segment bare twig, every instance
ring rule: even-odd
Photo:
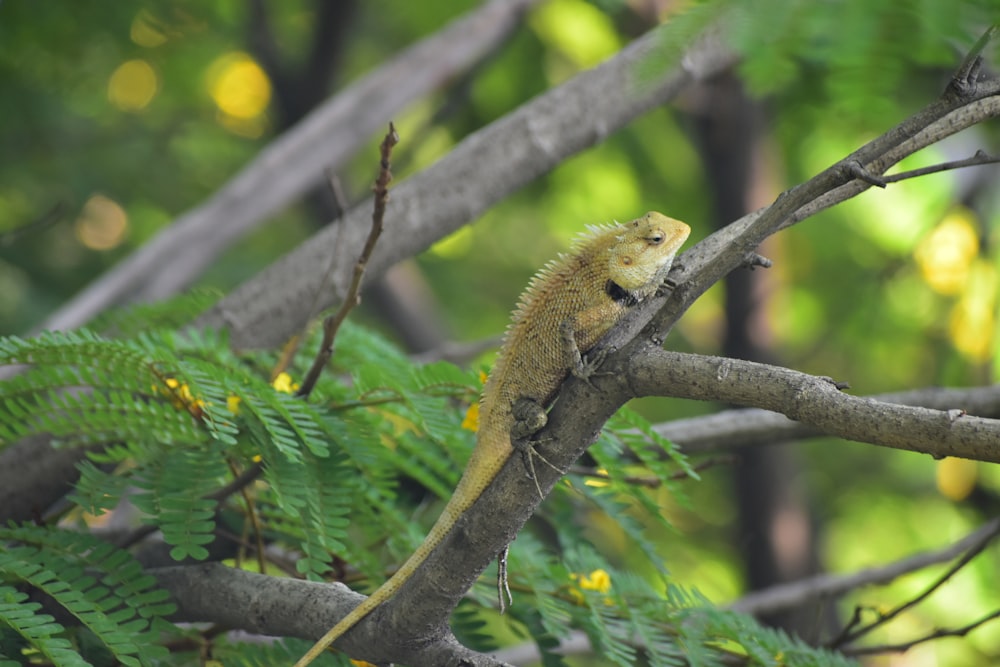
[[[938,629],[914,640],[896,644],[890,644],[841,649],[841,653],[851,656],[873,655],[894,652],[903,652],[919,644],[945,637],[962,637],[990,621],[1000,617],[1000,610],[996,610],[983,617],[964,626],[948,629]]]
[[[968,95],[974,92],[978,76],[982,66],[982,53],[988,43],[994,39],[1000,26],[994,24],[988,28],[972,47],[967,54],[953,76],[949,84],[949,89],[953,90],[960,95]]]
[[[856,630],[842,633],[830,643],[831,648],[838,648],[856,640],[890,621],[906,610],[915,606],[928,597],[979,554],[984,550],[1000,530],[1000,522],[995,520],[990,524],[993,530],[985,531],[952,566],[920,594],[902,604],[885,614],[881,614],[878,619],[867,625]]]
[[[889,183],[896,182],[933,173],[960,168],[990,164],[994,164],[1000,162],[1000,158],[987,155],[984,151],[978,150],[973,157],[960,160],[951,161],[898,173],[884,177],[884,182]]]
[[[47,211],[37,218],[17,228],[7,231],[0,235],[0,247],[10,246],[21,238],[30,234],[37,233],[56,223],[64,214],[67,207],[65,202],[58,202]]]
[[[360,257],[355,265],[351,283],[338,311],[324,320],[323,327],[323,339],[316,357],[297,393],[301,397],[308,397],[313,389],[319,377],[332,355],[334,342],[340,327],[350,312],[360,301],[360,291],[363,277],[370,258],[383,228],[383,223],[388,193],[388,185],[392,178],[390,160],[393,147],[398,143],[399,138],[394,125],[390,121],[389,129],[380,146],[380,169],[373,188],[374,194],[374,203],[371,228]]]
[[[273,383],[278,376],[287,369],[302,343],[313,320],[322,308],[322,293],[332,285],[332,276],[338,259],[336,253],[331,253],[324,271],[323,278],[314,293],[310,313],[303,326],[302,330],[292,335],[282,348],[281,353],[277,362],[272,370],[270,379]],[[340,212],[339,221],[334,221],[338,229],[338,242],[334,245],[334,249],[346,247],[342,242],[343,233],[346,226],[343,220],[343,213],[346,209],[346,202],[339,179],[333,170],[327,169],[326,174],[329,187],[338,204],[338,208]]]
[[[917,554],[890,564],[846,574],[823,574],[753,592],[728,605],[727,609],[756,615],[769,614],[800,606],[812,600],[840,596],[852,590],[875,584],[885,584],[903,575],[940,563],[949,561],[975,547],[991,540],[1000,532],[1000,518],[995,518],[959,540],[941,549]]]

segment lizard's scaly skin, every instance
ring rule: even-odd
[[[305,667],[333,642],[399,590],[494,479],[512,453],[511,431],[516,421],[511,409],[517,399],[528,398],[545,407],[579,358],[569,358],[563,332],[568,322],[578,352],[586,352],[624,316],[631,306],[654,293],[666,277],[676,253],[691,231],[686,224],[653,211],[629,223],[595,227],[577,241],[571,252],[552,261],[534,276],[518,303],[496,363],[486,383],[481,400],[477,443],[457,488],[424,541],[391,578],[328,631],[294,667]]]

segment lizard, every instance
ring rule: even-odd
[[[594,226],[576,240],[569,254],[561,254],[536,273],[517,303],[495,363],[482,391],[475,447],[455,491],[422,544],[385,583],[338,622],[294,665],[305,667],[325,649],[399,590],[497,476],[506,462],[546,421],[545,408],[570,372],[587,380],[603,359],[588,359],[584,355],[636,304],[655,293],[663,283],[678,250],[690,233],[689,225],[654,211],[625,224]]]

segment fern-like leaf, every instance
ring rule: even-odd
[[[167,654],[166,649],[157,644],[157,637],[150,631],[150,620],[172,609],[165,601],[165,595],[155,590],[151,578],[143,575],[138,565],[126,566],[131,557],[88,535],[31,526],[17,527],[0,528],[0,538],[20,544],[0,553],[0,577],[33,586],[51,597],[97,637],[118,661],[131,667],[151,663]]]
[[[63,637],[57,636],[64,631],[63,627],[55,621],[52,616],[39,612],[40,604],[27,601],[28,596],[9,586],[0,585],[0,624],[9,628],[19,635],[36,651],[47,658],[58,667],[91,667],[90,663],[83,659],[72,647],[71,643]],[[21,659],[16,660],[0,653],[0,667],[12,666],[18,667],[24,664]]]

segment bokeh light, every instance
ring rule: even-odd
[[[158,76],[152,66],[144,60],[140,59],[125,61],[114,71],[109,80],[108,87],[108,97],[111,103],[120,110],[131,112],[137,112],[146,108],[155,96],[159,88]]]
[[[208,90],[219,111],[219,122],[232,132],[251,137],[260,136],[265,126],[265,113],[271,98],[271,84],[265,72],[250,56],[242,52],[230,52],[216,59],[208,68],[207,77]]]
[[[95,194],[85,204],[74,226],[77,238],[85,246],[94,250],[109,250],[119,245],[124,239],[128,229],[128,218],[126,212],[118,203],[102,194]]]

